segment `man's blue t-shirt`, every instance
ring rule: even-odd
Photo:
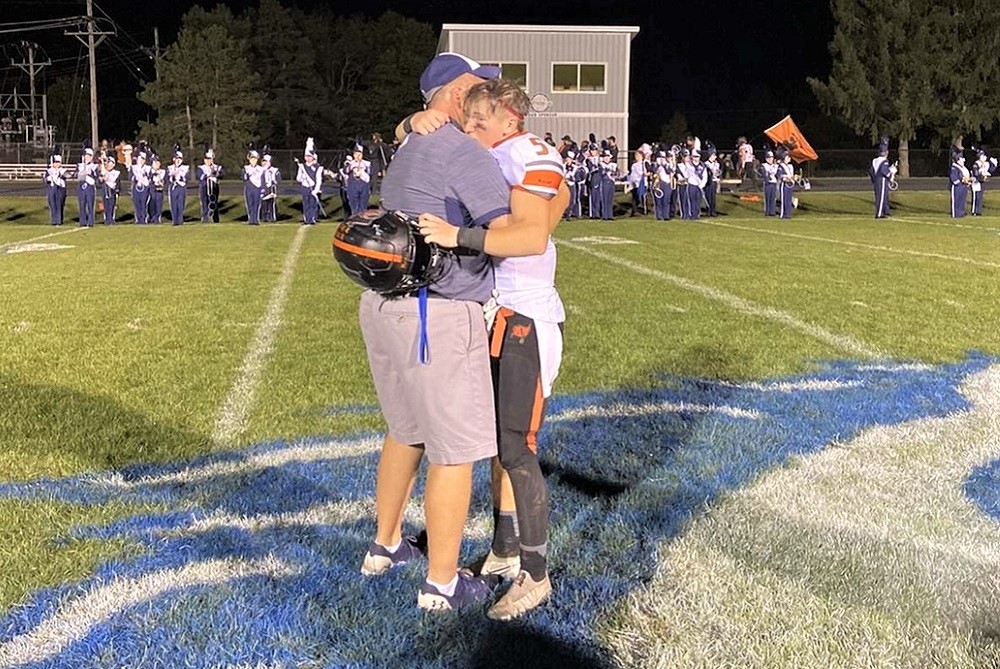
[[[510,189],[492,155],[474,139],[462,132],[456,124],[451,123],[428,135],[410,134],[399,148],[386,172],[381,188],[383,208],[400,211],[413,215],[431,213],[461,227],[485,227],[491,220],[509,213]],[[484,302],[489,299],[493,286],[492,266],[487,255],[481,253],[473,255],[463,255],[450,258],[440,279],[431,286],[432,290],[446,298]]]

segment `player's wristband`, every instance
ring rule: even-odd
[[[411,114],[404,119],[402,123],[402,128],[405,134],[410,134],[413,130],[411,121],[414,115],[415,114]]]
[[[478,227],[472,228],[462,227],[458,230],[457,239],[458,246],[478,251],[484,251],[485,240],[487,229]]]

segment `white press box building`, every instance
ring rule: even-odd
[[[483,64],[498,64],[504,77],[519,81],[531,100],[532,110],[526,120],[526,129],[540,136],[550,131],[557,144],[563,135],[570,135],[578,144],[593,132],[599,140],[613,135],[622,150],[630,146],[628,133],[631,42],[640,28],[629,26],[566,26],[443,24],[437,52],[453,51],[467,56]],[[629,162],[630,158],[623,150],[619,158]]]

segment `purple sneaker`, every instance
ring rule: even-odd
[[[369,576],[383,574],[392,568],[406,563],[411,560],[421,557],[423,554],[419,547],[416,537],[410,536],[404,536],[399,547],[395,552],[391,552],[385,547],[373,541],[370,545],[368,551],[365,556],[361,568],[361,574]]]
[[[417,605],[422,609],[438,611],[456,609],[481,603],[491,598],[494,589],[500,580],[494,576],[474,576],[467,570],[463,569],[458,572],[458,580],[453,595],[449,596],[441,592],[434,586],[425,581],[418,593]]]

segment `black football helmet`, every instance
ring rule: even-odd
[[[352,216],[338,226],[332,244],[334,257],[347,276],[360,285],[388,297],[396,297],[408,294],[435,281],[443,272],[446,252],[435,244],[427,243],[420,232],[415,218],[398,211],[372,210]]]

